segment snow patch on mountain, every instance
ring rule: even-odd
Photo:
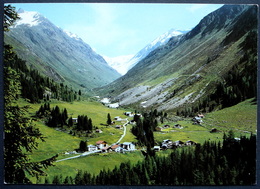
[[[180,36],[184,34],[189,31],[184,31],[172,29],[158,37],[149,44],[146,46],[136,54],[134,55],[127,55],[115,57],[111,58],[112,57],[103,56],[104,59],[108,62],[109,66],[110,66],[116,70],[121,74],[124,75],[140,61],[147,56],[150,52],[154,50],[158,47],[167,43],[171,38],[176,36]]]
[[[187,31],[183,31],[174,29],[172,29],[158,37],[149,44],[146,46],[141,50],[132,58],[130,60],[127,64],[129,64],[129,70],[134,67],[137,63],[143,59],[151,52],[160,46],[164,45],[173,37],[181,36],[182,35],[188,32],[188,29]]]
[[[105,59],[109,66],[110,66],[116,70],[121,74],[123,75],[126,74],[129,69],[130,69],[131,65],[129,61],[134,55],[121,55],[123,56],[113,57],[103,56],[104,60]]]
[[[169,40],[171,37],[176,36],[183,34],[183,32],[179,30],[171,29],[171,30],[165,33],[157,38],[153,41],[152,41],[150,45],[146,46],[149,47],[150,47],[158,45],[166,44]]]
[[[19,25],[25,24],[26,25],[32,26],[36,26],[40,23],[41,23],[40,17],[42,16],[37,12],[31,11],[25,11],[21,9],[18,10],[18,14],[20,18],[20,19],[17,20],[14,27],[18,26]]]
[[[65,30],[62,30],[71,38],[73,38],[77,40],[81,40],[82,39],[77,36],[77,35]]]

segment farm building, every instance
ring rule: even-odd
[[[160,146],[154,146],[153,150],[154,148],[154,151],[160,151],[161,147],[160,149]]]
[[[97,148],[100,149],[107,147],[107,142],[105,141],[97,141],[96,144]]]
[[[78,118],[72,118],[72,122],[74,123],[78,123]]]
[[[93,145],[88,145],[87,148],[88,146],[88,151],[94,151],[98,150],[97,146]]]
[[[104,132],[100,129],[96,129],[96,133],[101,133]]]
[[[134,151],[135,149],[135,145],[133,143],[129,142],[124,142],[121,146],[122,148],[128,151]]]
[[[118,129],[122,129],[122,125],[116,125],[115,128]]]

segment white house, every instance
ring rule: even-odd
[[[78,118],[72,118],[72,122],[74,123],[78,123]]]
[[[135,145],[133,143],[129,142],[124,142],[122,145],[123,148],[128,151],[134,151],[135,149]]]
[[[154,149],[156,151],[160,151],[160,146],[154,146],[153,150]]]
[[[107,142],[103,141],[98,141],[97,140],[96,145],[98,149],[102,149],[106,147],[107,147]]]
[[[94,151],[98,150],[97,146],[93,145],[88,145],[87,148],[88,146],[88,151],[91,151],[89,152]]]
[[[133,112],[126,112],[123,114],[130,117],[134,117],[134,116]]]
[[[113,120],[118,121],[122,121],[122,118],[119,116],[117,116],[113,118],[115,119]]]

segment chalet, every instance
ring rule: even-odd
[[[181,141],[177,140],[179,141],[176,141],[172,144],[176,147],[181,147],[185,145],[185,143]]]
[[[121,145],[116,144],[111,146],[111,150],[117,152],[123,152],[126,150],[124,149],[120,146]]]
[[[97,133],[101,133],[104,132],[100,129],[96,129],[95,133],[96,132]]]
[[[118,129],[122,129],[122,125],[116,125],[115,128]]]
[[[182,129],[183,128],[180,124],[176,124],[175,123],[174,128]]]
[[[174,142],[172,140],[166,139],[164,140],[163,140],[162,144],[172,144]]]
[[[134,117],[134,116],[133,112],[126,112],[123,114],[130,117]]]
[[[111,151],[111,147],[107,146],[107,147],[102,148],[102,152],[105,153]]]
[[[124,142],[121,146],[122,148],[128,151],[134,151],[135,149],[135,145],[133,143],[129,142]]]
[[[188,146],[195,145],[197,144],[197,143],[193,141],[189,140],[184,143]]]
[[[89,152],[94,151],[98,150],[97,146],[93,145],[88,145],[87,148],[88,146],[88,151],[91,151]]]
[[[161,147],[163,149],[165,149],[172,148],[173,144],[173,141],[168,139],[164,139],[166,140],[163,140]]]
[[[97,140],[96,145],[98,149],[102,149],[106,147],[107,147],[107,142],[105,141],[98,141]]]
[[[113,120],[118,121],[122,121],[122,118],[119,116],[117,116],[113,118],[115,119]]]
[[[202,114],[198,114],[197,117],[204,118],[204,115]]]
[[[192,120],[195,122],[192,124],[201,124],[203,122],[201,117],[196,116],[196,118],[195,116]]]
[[[160,149],[160,146],[154,146],[153,150],[154,148],[154,151],[160,151],[161,147]]]
[[[78,118],[72,118],[72,122],[74,123],[78,123]]]

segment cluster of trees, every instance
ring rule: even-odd
[[[18,101],[21,96],[21,86],[20,73],[10,65],[16,63],[17,59],[16,55],[13,51],[11,46],[5,44],[4,49],[4,104],[5,106],[4,113],[4,168],[5,175],[4,181],[11,184],[24,183],[31,183],[29,179],[28,180],[28,175],[37,177],[42,176],[47,174],[43,170],[49,166],[53,165],[53,163],[56,159],[57,155],[45,160],[34,162],[31,161],[27,153],[32,153],[37,147],[39,142],[44,141],[44,137],[39,129],[35,128],[32,119],[28,115],[28,106],[19,106]],[[4,6],[4,31],[7,32],[10,25],[12,25],[18,17],[17,13],[15,12],[15,8],[10,5]]]
[[[92,120],[90,117],[89,119],[87,115],[79,115],[77,119],[77,123],[75,129],[78,131],[92,131],[93,129]],[[71,116],[68,121],[69,125],[69,126],[73,126],[73,121]]]
[[[79,131],[90,131],[90,133],[93,129],[92,119],[90,117],[89,119],[87,115],[78,115],[77,119],[77,123],[74,123],[72,117],[68,117],[68,113],[66,108],[65,108],[62,110],[60,110],[59,106],[55,106],[52,110],[49,103],[45,103],[44,105],[41,105],[39,109],[36,113],[36,115],[37,117],[46,119],[46,125],[50,127],[61,127],[66,126],[70,128],[72,128],[72,130]]]
[[[154,129],[158,124],[156,119],[152,116],[149,115],[151,114],[144,114],[142,119],[139,118],[136,123],[136,125],[132,127],[132,132],[136,137],[138,141],[138,144],[141,146],[153,147],[155,142],[154,141],[154,137],[153,133]]]
[[[65,177],[64,181],[61,176],[56,176],[54,181],[51,183],[64,184],[91,185],[251,185],[255,184],[256,180],[256,136],[252,135],[248,138],[242,136],[239,140],[235,140],[232,131],[228,135],[224,135],[224,139],[223,144],[214,142],[206,141],[203,145],[198,144],[195,148],[193,147],[180,148],[175,150],[168,156],[147,156],[145,160],[134,165],[129,162],[123,163],[112,170],[103,170],[96,176],[85,171],[79,170],[75,177]],[[57,182],[57,178],[60,178],[59,182]]]
[[[157,126],[158,126],[158,120],[160,120],[162,124],[164,120],[167,116],[167,113],[159,112],[155,109],[149,113],[145,113],[143,114],[143,118],[141,118],[135,114],[134,119],[134,120],[136,123],[136,125],[132,127],[132,132],[136,137],[140,146],[145,146],[147,147],[147,151],[146,153],[150,155],[154,155],[154,151],[153,153],[152,148],[153,147],[155,143],[154,138],[153,131],[155,131]]]
[[[47,126],[52,127],[62,127],[66,125],[67,125],[68,114],[66,108],[65,108],[62,110],[60,110],[59,106],[57,106],[51,110],[50,115],[46,123]]]

